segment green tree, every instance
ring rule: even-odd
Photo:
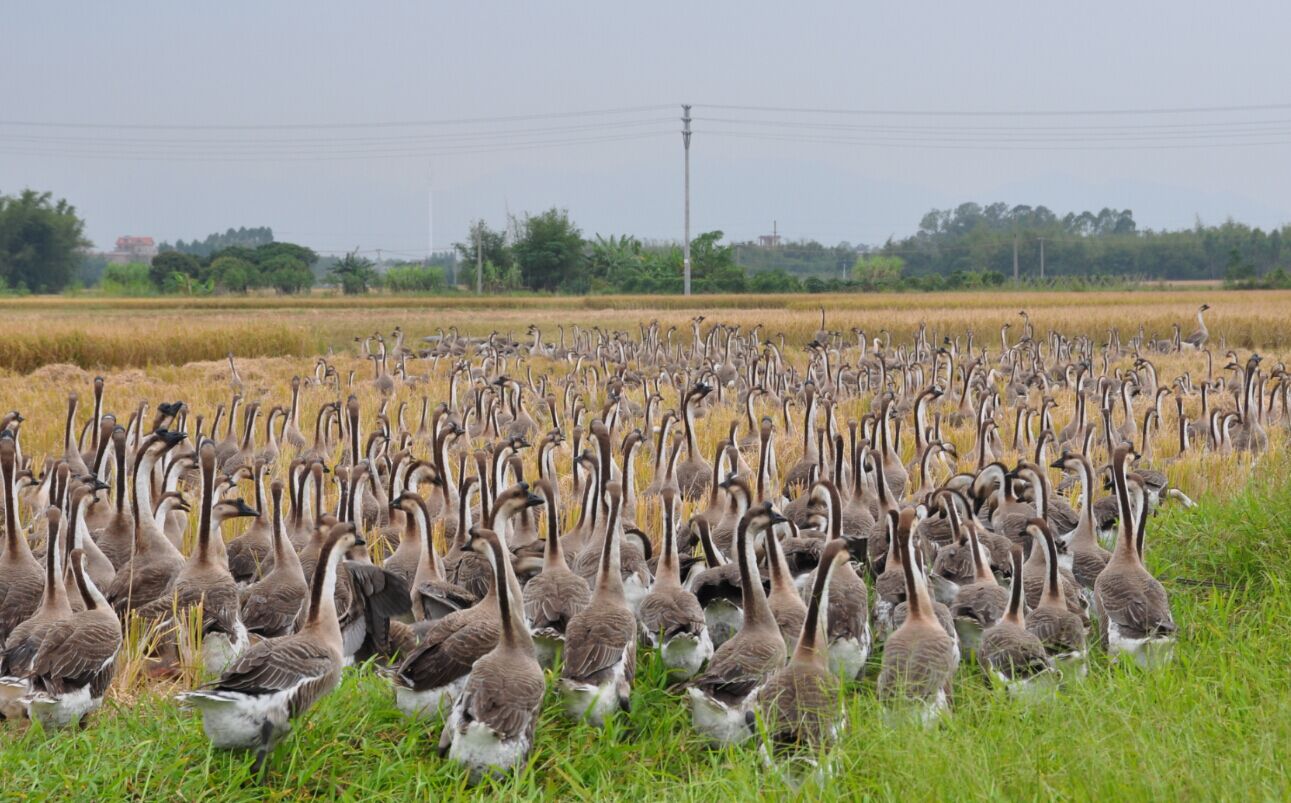
[[[83,236],[84,224],[73,207],[65,199],[53,200],[51,193],[41,193],[28,189],[15,196],[0,195],[0,284],[39,293],[58,292],[65,288],[76,275],[81,263],[80,250],[90,244]]]
[[[290,294],[305,292],[314,284],[314,274],[304,261],[285,254],[281,254],[265,260],[259,265],[263,286],[272,287],[281,293]]]
[[[190,254],[173,251],[160,253],[152,259],[149,271],[150,279],[157,288],[165,290],[168,286],[189,286],[195,281],[204,281],[206,272],[198,259]],[[183,276],[182,280],[175,278]]]
[[[340,287],[345,295],[356,295],[366,293],[371,285],[380,279],[372,261],[353,253],[349,253],[329,269],[328,276],[330,282]]]
[[[852,277],[866,290],[874,290],[894,287],[900,283],[905,265],[904,260],[897,256],[878,254],[871,254],[858,257],[852,269]]]
[[[486,267],[491,263],[499,275],[507,273],[514,263],[512,250],[507,244],[505,231],[491,228],[482,220],[478,220],[471,224],[466,241],[454,243],[459,259],[455,281],[473,288],[475,284],[477,256],[482,256],[482,260]],[[486,284],[488,279],[488,271],[486,269],[483,273]]]
[[[221,256],[211,261],[210,272],[218,287],[230,292],[239,293],[245,293],[250,288],[258,284],[259,270],[255,264],[245,259],[235,256]]]
[[[536,290],[551,291],[561,289],[572,292],[586,292],[589,288],[581,231],[570,221],[566,211],[553,208],[536,215],[526,215],[521,225],[520,237],[512,248],[526,287]]]
[[[721,230],[702,233],[691,241],[692,275],[692,289],[699,293],[736,293],[745,292],[747,285],[747,277],[743,268],[736,264],[733,245],[721,246],[719,242],[725,234]]]

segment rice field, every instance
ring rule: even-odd
[[[1269,428],[1269,449],[1259,456],[1200,452],[1175,460],[1173,405],[1169,403],[1153,447],[1170,481],[1199,503],[1192,509],[1167,505],[1150,523],[1146,563],[1167,589],[1180,634],[1173,663],[1149,673],[1093,655],[1089,677],[1050,699],[1025,704],[987,686],[975,664],[964,663],[955,677],[953,714],[933,729],[882,724],[875,692],[878,651],[863,679],[843,690],[848,725],[826,756],[834,771],[821,785],[793,786],[764,766],[754,748],[710,748],[692,730],[688,709],[655,657],[643,649],[631,712],[602,730],[564,719],[550,684],[530,763],[512,778],[470,786],[466,773],[434,756],[440,729],[404,717],[394,707],[388,684],[365,666],[347,670],[341,687],[320,702],[275,751],[267,785],[256,785],[245,756],[211,750],[196,716],[177,707],[170,697],[202,676],[198,664],[169,679],[151,678],[137,632],[102,711],[83,730],[50,734],[24,724],[0,721],[0,786],[6,799],[131,799],[224,800],[458,798],[642,800],[783,799],[948,799],[972,797],[1044,799],[1288,799],[1291,795],[1286,746],[1291,740],[1291,465],[1285,421]],[[245,399],[283,405],[292,375],[311,376],[322,354],[335,369],[345,392],[358,396],[364,421],[374,421],[384,399],[372,385],[374,365],[358,356],[356,340],[401,326],[411,346],[443,330],[478,336],[495,332],[526,344],[533,324],[548,343],[594,328],[640,337],[641,327],[655,320],[675,341],[690,344],[692,318],[759,329],[799,368],[825,306],[828,327],[850,340],[909,342],[922,324],[931,343],[968,334],[998,358],[1003,323],[1016,343],[1023,309],[1039,334],[1052,329],[1104,343],[1113,329],[1127,342],[1142,328],[1152,337],[1168,337],[1175,322],[1191,332],[1196,307],[1205,301],[1216,375],[1223,376],[1227,349],[1260,351],[1268,370],[1291,355],[1291,292],[1239,293],[1208,289],[1129,293],[1024,293],[675,298],[371,299],[0,299],[0,409],[23,412],[22,446],[35,465],[62,452],[62,417],[70,391],[88,401],[94,375],[107,379],[107,408],[128,413],[140,401],[182,400],[207,416],[233,394],[226,354],[235,353]],[[393,423],[416,430],[421,397],[447,398],[447,373],[411,360],[407,372],[425,380],[397,390],[387,411]],[[699,423],[700,452],[710,455],[744,410],[730,402],[714,406]],[[1163,384],[1186,371],[1203,378],[1208,368],[1199,355],[1153,356]],[[838,404],[838,420],[858,419],[871,410],[871,396],[855,396]],[[303,394],[302,430],[320,405],[337,397],[325,386]],[[536,357],[513,369],[562,377],[570,365]],[[949,426],[945,435],[963,457],[973,450],[973,431]],[[784,438],[777,449],[782,467],[802,457],[801,439]],[[637,523],[656,543],[662,529],[655,504]],[[1065,392],[1053,413],[1059,427],[1072,417],[1075,400]],[[640,460],[638,486],[649,483],[652,468]],[[605,387],[589,391],[588,407],[596,410]],[[691,501],[681,511],[683,519],[704,507]],[[389,545],[373,543],[377,562]]]

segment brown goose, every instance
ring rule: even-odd
[[[364,545],[351,523],[333,526],[315,568],[306,616],[302,627],[292,635],[267,639],[252,646],[216,680],[193,691],[178,695],[178,700],[202,711],[204,731],[216,748],[257,751],[253,771],[263,773],[267,756],[275,744],[290,730],[291,722],[339,684],[344,657],[341,632],[334,600],[338,566],[349,548]]]
[[[511,556],[495,532],[477,529],[471,540],[471,547],[485,552],[494,570],[501,630],[497,646],[476,661],[464,688],[445,723],[439,743],[438,754],[467,765],[473,777],[510,772],[523,765],[530,751],[545,689],[544,674],[535,657],[534,646],[522,613],[522,600],[511,593],[520,589],[511,566]]]
[[[119,569],[129,561],[133,551],[134,533],[133,513],[128,503],[130,497],[129,476],[127,469],[126,432],[124,428],[115,427],[110,437],[110,446],[115,463],[114,480],[113,506],[110,512],[104,511],[107,520],[95,534],[95,540],[98,546],[111,562],[114,569]],[[102,590],[106,593],[110,587],[104,586]]]
[[[1112,473],[1120,517],[1120,533],[1111,559],[1095,581],[1094,606],[1098,616],[1100,635],[1104,648],[1113,654],[1126,653],[1142,666],[1152,666],[1171,658],[1176,630],[1164,588],[1146,569],[1136,537],[1132,511],[1130,507],[1125,468],[1129,447],[1122,445],[1115,449],[1112,462]],[[1146,525],[1147,504],[1142,504],[1140,514],[1140,530]]]
[[[846,560],[843,565],[833,568],[827,600],[828,612],[827,622],[829,669],[845,680],[854,680],[860,676],[869,657],[872,641],[869,619],[869,599],[866,584]],[[825,544],[836,540],[845,542],[842,531],[842,503],[837,487],[829,480],[820,480],[815,486],[825,491],[828,501],[827,507],[828,533]],[[810,588],[816,587],[813,579]]]
[[[465,589],[447,581],[444,576],[438,553],[434,549],[430,526],[430,520],[425,499],[415,492],[406,491],[397,499],[396,504],[405,514],[412,535],[405,534],[404,538],[415,537],[420,544],[417,566],[410,580],[410,591],[414,621],[430,623],[455,611],[466,609],[477,602],[478,598]]]
[[[490,582],[479,602],[470,608],[454,611],[432,622],[417,646],[406,655],[391,676],[397,706],[405,715],[438,717],[447,713],[460,694],[476,661],[497,646],[501,631],[497,582]],[[535,506],[542,503],[542,498],[532,494],[526,503]],[[512,599],[524,604],[517,585],[512,591]],[[465,493],[462,497],[462,508],[470,507]],[[468,528],[459,529],[459,536],[468,536]],[[485,562],[490,559],[480,553]]]
[[[965,529],[969,539],[965,550],[970,560],[972,572],[970,581],[959,585],[949,607],[962,645],[970,649],[976,649],[983,634],[1000,621],[1008,609],[1010,594],[1000,586],[990,568],[985,552],[980,543],[975,523],[970,522]],[[953,525],[958,529],[958,514],[952,502],[950,511]],[[1022,587],[1020,574],[1015,574],[1014,584],[1019,591]],[[1019,557],[1022,551],[1017,547]]]
[[[0,555],[0,644],[4,643],[15,628],[34,613],[40,605],[44,589],[44,571],[32,553],[20,523],[18,501],[16,497],[17,447],[11,431],[7,430],[0,434],[0,472],[3,481],[4,509],[6,531],[3,551]]]
[[[786,520],[768,502],[751,508],[737,528],[736,551],[741,580],[743,625],[737,634],[717,648],[705,672],[691,681],[688,691],[692,707],[692,721],[697,731],[717,743],[728,744],[742,742],[753,734],[747,717],[754,695],[770,675],[782,667],[786,658],[785,643],[769,606],[753,553],[753,538]]]
[[[166,593],[151,602],[136,609],[145,621],[172,622],[176,612],[202,606],[202,653],[204,666],[210,671],[220,672],[234,661],[248,646],[248,632],[240,617],[240,602],[237,585],[229,571],[224,543],[218,532],[223,521],[237,517],[252,517],[259,514],[240,499],[215,501],[216,458],[214,444],[208,441],[199,448],[202,493],[197,544],[192,554],[177,574],[172,587],[173,593]]]
[[[559,686],[567,714],[576,719],[583,719],[601,726],[615,709],[629,710],[631,686],[635,677],[638,625],[625,596],[618,527],[610,526],[605,534],[595,586],[590,603],[571,619],[567,627],[564,660]],[[610,523],[617,522],[622,495],[610,483]]]
[[[1080,518],[1076,528],[1071,535],[1068,548],[1071,556],[1071,571],[1087,601],[1091,599],[1094,583],[1111,558],[1111,553],[1101,547],[1097,540],[1093,495],[1094,473],[1088,459],[1085,455],[1065,453],[1053,466],[1074,473],[1078,478],[1082,491]]]
[[[708,490],[711,482],[712,466],[705,462],[700,454],[697,442],[694,423],[696,406],[714,389],[701,381],[686,393],[682,401],[683,424],[686,443],[686,459],[676,466],[676,479],[683,498],[690,500],[700,499]]]
[[[85,562],[87,575],[97,588],[107,588],[115,575],[115,570],[109,560],[99,549],[91,535],[86,522],[87,511],[94,503],[97,493],[108,486],[93,479],[87,484],[75,484],[71,492],[71,504],[72,518],[69,537],[69,545],[74,549],[82,549],[85,554]],[[72,567],[69,561],[64,573],[65,582],[70,594],[74,587],[72,576]],[[73,608],[78,610],[80,596],[76,595],[72,599]]]
[[[273,525],[264,493],[265,480],[268,466],[264,460],[257,460],[252,468],[252,480],[255,492],[255,505],[258,515],[244,533],[228,542],[225,546],[228,557],[229,570],[237,583],[250,584],[271,570],[271,563],[267,563],[272,552]]]
[[[827,631],[829,586],[832,574],[848,564],[848,551],[843,540],[831,540],[825,545],[820,564],[813,579],[811,598],[802,632],[788,664],[774,673],[757,692],[757,706],[767,732],[767,737],[773,746],[807,745],[814,746],[834,738],[846,721],[840,708],[838,674],[830,666]]]
[[[1037,679],[1052,675],[1053,666],[1039,637],[1030,631],[1025,620],[1022,586],[1024,575],[1022,548],[1015,545],[1011,551],[1013,574],[1007,609],[1002,617],[983,632],[977,651],[978,660],[989,680],[1002,684],[1013,693],[1019,693],[1032,686]]]
[[[167,594],[185,563],[184,558],[145,511],[151,510],[151,469],[161,455],[181,442],[187,436],[183,433],[161,430],[147,437],[135,457],[130,509],[139,513],[130,517],[133,528],[134,548],[127,561],[119,567],[112,584],[107,590],[106,597],[120,613],[137,609]]]
[[[84,552],[74,549],[69,557],[75,583],[84,610],[80,613],[57,621],[46,632],[32,662],[28,676],[31,690],[26,700],[29,716],[50,730],[81,721],[85,716],[98,708],[115,672],[116,660],[122,645],[122,633],[119,620],[102,594],[88,577],[84,564]]]
[[[800,594],[780,540],[773,532],[766,540],[767,561],[770,577],[770,590],[768,596],[768,602],[785,643],[787,654],[791,654],[802,630],[807,611],[807,606]]]
[[[25,707],[19,700],[31,690],[27,678],[34,658],[45,635],[55,623],[73,614],[61,573],[61,561],[66,528],[63,524],[61,510],[52,506],[46,513],[48,528],[43,589],[38,606],[33,614],[13,627],[0,648],[0,717],[17,718],[25,714]]]
[[[910,528],[898,528],[893,537],[900,541],[901,566],[905,580],[908,612],[903,623],[886,640],[877,688],[879,700],[891,709],[904,713],[912,710],[916,719],[926,725],[932,723],[950,704],[952,679],[958,662],[958,647],[934,614],[932,599],[920,573],[916,571],[916,560]]]
[[[665,667],[684,678],[693,677],[712,655],[714,648],[707,629],[704,611],[694,594],[682,586],[675,531],[676,525],[675,513],[676,493],[670,488],[665,488],[661,494],[663,513],[663,550],[653,586],[642,602],[638,616],[644,638],[650,646],[659,648]]]
[[[308,585],[298,556],[286,536],[282,503],[284,487],[281,480],[274,480],[270,488],[272,516],[271,551],[268,556],[273,566],[261,579],[241,591],[241,619],[248,632],[264,637],[277,637],[291,633],[308,593]]]
[[[1044,556],[1044,584],[1043,593],[1037,605],[1027,618],[1026,628],[1041,640],[1054,663],[1066,676],[1083,677],[1087,672],[1085,645],[1085,624],[1080,617],[1069,610],[1064,597],[1065,591],[1060,579],[1055,539],[1045,520],[1037,518],[1028,523],[1027,532],[1034,541],[1033,552],[1041,551]]]
[[[591,590],[584,579],[572,571],[565,559],[559,527],[559,518],[555,497],[555,487],[550,479],[544,478],[535,483],[537,490],[546,500],[547,533],[544,545],[542,570],[527,583],[524,590],[524,608],[531,627],[539,664],[548,668],[554,666],[557,653],[563,649],[567,624],[591,601]]]

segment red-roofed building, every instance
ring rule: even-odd
[[[123,236],[117,238],[115,250],[107,254],[109,261],[113,263],[122,264],[136,262],[149,263],[158,253],[157,245],[152,237],[142,236]]]

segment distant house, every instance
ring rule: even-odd
[[[758,236],[758,246],[765,248],[770,248],[779,247],[781,243],[781,236],[775,233],[768,235],[762,235]]]
[[[119,264],[138,262],[148,264],[158,253],[158,248],[153,238],[145,236],[122,236],[117,238],[115,249],[106,255],[110,263]]]

